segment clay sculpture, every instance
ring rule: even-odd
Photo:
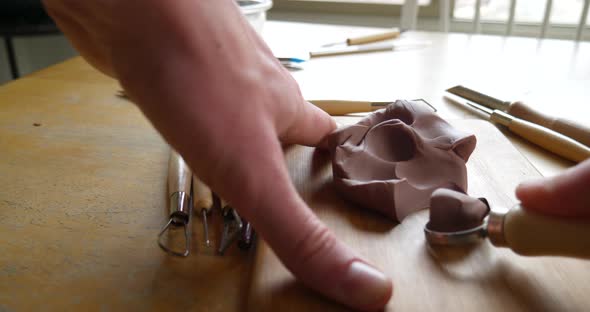
[[[438,115],[428,106],[422,102],[399,100],[369,115],[356,124],[338,129],[325,139],[323,146],[332,153],[333,177],[336,188],[342,196],[364,207],[376,210],[400,222],[411,213],[428,207],[431,194],[438,188],[459,188],[462,192],[467,192],[467,180],[466,163],[477,144],[475,136],[456,129]]]

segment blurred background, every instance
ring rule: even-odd
[[[486,34],[550,38],[566,40],[590,40],[588,5],[589,0],[416,0],[410,1],[415,7],[417,18],[415,25],[416,30],[440,31],[441,14],[450,14],[449,18],[445,20],[448,30],[454,32],[477,32]],[[0,0],[0,34],[2,38],[0,49],[0,84],[7,82],[20,75],[24,75],[77,55],[75,51],[51,21],[44,13],[40,0]],[[250,0],[238,2],[255,27],[262,27],[264,19],[380,27],[403,26],[402,12],[408,9],[408,2],[401,0]],[[507,32],[507,23],[512,17],[513,23]],[[479,21],[474,28],[474,20]]]

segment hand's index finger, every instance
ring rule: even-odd
[[[239,154],[240,159],[231,176],[224,177],[230,180],[238,179],[256,184],[246,188],[217,190],[235,206],[245,218],[251,221],[258,233],[270,246],[288,269],[303,283],[329,297],[354,308],[369,309],[381,308],[388,302],[392,292],[392,285],[390,279],[373,267],[369,265],[338,240],[334,236],[307,206],[297,193],[290,179],[279,142],[269,131],[261,131],[256,142]]]

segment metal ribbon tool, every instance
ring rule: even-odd
[[[590,221],[577,219],[542,215],[527,211],[519,205],[505,212],[492,211],[479,226],[467,230],[455,232],[445,232],[435,231],[429,228],[429,223],[425,225],[424,230],[427,242],[434,246],[453,246],[471,244],[487,238],[494,246],[508,248],[521,255],[528,256],[562,256],[586,259],[590,259]]]

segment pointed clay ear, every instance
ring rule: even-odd
[[[466,163],[474,150],[477,142],[476,138],[473,134],[468,136],[464,137],[454,142],[452,148],[453,152],[463,159]]]

